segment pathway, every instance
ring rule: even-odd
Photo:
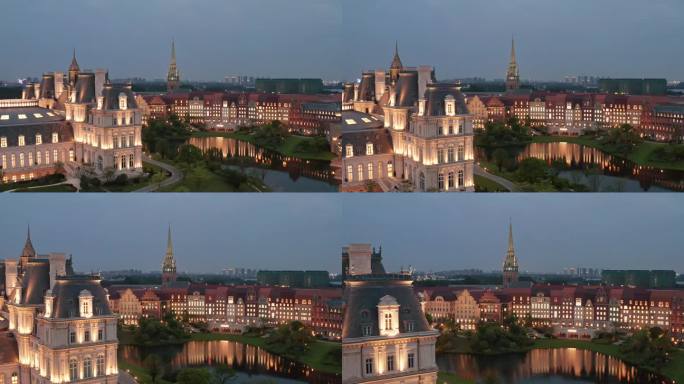
[[[143,161],[161,168],[170,173],[172,175],[159,183],[151,184],[134,191],[135,192],[150,192],[155,191],[161,188],[169,186],[178,182],[183,179],[183,173],[177,168],[167,163],[166,163],[152,159],[144,155]]]
[[[485,170],[476,163],[474,166],[474,174],[488,179],[495,182],[499,184],[505,188],[509,191],[514,192],[518,190],[514,183],[506,179],[496,175],[490,173]]]
[[[124,370],[120,369],[119,371],[118,378],[118,384],[138,384],[135,378],[129,373]]]

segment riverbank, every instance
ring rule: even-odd
[[[312,137],[293,135],[286,137],[280,145],[274,147],[262,143],[251,135],[247,133],[239,132],[196,132],[191,136],[196,137],[222,137],[231,138],[251,143],[282,154],[286,156],[296,157],[306,160],[318,160],[329,161],[334,159],[336,155],[328,151],[301,151],[297,148],[302,148],[302,143],[312,143],[316,138]]]
[[[550,339],[540,339],[535,341],[531,349],[545,349],[568,348],[572,348],[588,350],[617,358],[635,366],[639,368],[648,370],[647,368],[640,366],[638,362],[630,361],[621,353],[618,346],[613,344],[596,343],[592,341],[584,340]],[[676,381],[678,383],[684,382],[684,351],[678,349],[672,356],[671,361],[658,373]]]
[[[243,175],[246,179],[237,186],[234,184],[240,180],[231,181],[234,175],[222,174],[211,170],[206,164],[198,163],[192,165],[164,160],[157,159],[157,160],[171,165],[182,170],[183,174],[182,179],[168,186],[163,187],[157,190],[163,192],[266,192],[270,189],[257,178]],[[223,173],[234,172],[239,174],[239,171],[219,171]]]
[[[311,346],[309,351],[299,356],[283,356],[306,365],[316,370],[327,373],[336,374],[341,374],[341,344],[333,342],[320,340],[316,340]],[[259,347],[269,352],[280,356],[281,354],[277,347],[267,345],[266,341],[263,337],[221,333],[196,333],[191,336],[191,341],[208,341],[225,340],[234,341]]]
[[[655,151],[668,145],[669,144],[645,141],[640,144],[627,156],[617,153],[599,142],[593,136],[534,136],[532,142],[535,143],[544,143],[565,142],[578,144],[598,149],[612,156],[629,160],[638,165],[665,169],[667,170],[684,171],[684,161],[680,161],[672,163],[668,163],[651,160]]]

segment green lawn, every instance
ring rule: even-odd
[[[476,188],[476,191],[478,187],[482,189],[486,190],[486,192],[508,192],[508,190],[504,187],[498,183],[485,177],[478,175],[474,175],[474,179]]]
[[[337,358],[332,358],[336,355],[336,351],[341,349],[341,343],[317,340],[307,353],[297,357],[297,360],[317,370],[324,372],[337,374],[341,373],[341,361]],[[193,334],[191,340],[201,341],[222,340],[231,340],[260,347],[275,354],[279,352],[266,345],[265,338],[253,336],[218,333],[199,333]]]
[[[61,185],[56,185],[40,187],[28,188],[21,188],[14,191],[15,192],[76,192],[76,188],[69,184],[59,184]]]
[[[442,371],[438,371],[437,384],[474,384],[474,381],[461,378],[457,375],[453,373]]]
[[[287,138],[281,145],[276,148],[268,148],[285,155],[299,158],[307,160],[317,160],[330,161],[336,157],[336,155],[328,151],[312,152],[300,152],[296,151],[296,147],[300,142],[314,140],[310,137],[293,135]],[[260,143],[251,136],[251,135],[239,132],[195,132],[192,136],[199,137],[228,137],[252,143],[259,145]]]
[[[135,364],[131,364],[123,360],[119,359],[118,362],[118,367],[120,371],[123,370],[128,372],[136,379],[139,384],[152,384],[152,379],[147,369],[141,366]],[[171,383],[158,377],[154,384],[171,384]]]
[[[150,177],[142,182],[136,183],[131,182],[125,185],[107,185],[103,187],[108,191],[113,192],[130,192],[135,191],[139,189],[153,184],[157,184],[169,177],[168,173],[161,168],[155,165],[147,163],[143,163],[143,171],[150,174]]]
[[[185,167],[183,170],[184,176],[181,181],[170,186],[160,189],[161,192],[240,192],[222,176],[209,170],[205,165],[197,165],[192,167]],[[269,190],[266,186],[251,178],[249,191],[256,192]]]
[[[629,160],[639,165],[648,166],[673,170],[684,170],[684,161],[672,163],[666,163],[650,160],[653,153],[656,149],[668,145],[664,143],[649,142],[647,141],[639,145],[627,158]],[[533,142],[539,143],[562,142],[566,142],[579,144],[599,149],[614,156],[623,157],[615,153],[612,153],[599,143],[593,137],[585,136],[533,136]]]
[[[605,344],[582,340],[549,339],[535,340],[533,348],[541,349],[562,348],[573,348],[589,350],[618,358],[623,359],[618,346],[610,344]],[[665,367],[661,373],[670,378],[680,383],[684,382],[684,351],[680,350],[673,354],[672,359],[669,364]]]

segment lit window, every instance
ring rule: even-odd
[[[393,165],[390,161],[387,165],[388,177],[393,177]]]
[[[17,373],[12,373],[11,380],[11,384],[18,384],[18,377]]]
[[[18,119],[22,120],[27,118],[27,115],[25,114],[18,114]]]
[[[347,144],[345,148],[345,156],[348,157],[353,157],[353,146],[351,144]]]
[[[3,136],[4,137],[0,137],[0,147],[4,148],[7,147],[7,137]]]
[[[352,125],[357,124],[355,120],[353,119],[345,119],[346,124],[348,125]]]
[[[38,145],[42,144],[42,135],[40,134],[36,134],[35,141],[36,145]]]
[[[59,137],[58,133],[54,132],[53,134],[52,132],[52,143],[58,143],[59,141]]]
[[[5,115],[0,115],[0,120],[9,120],[9,115],[7,114],[3,114]]]
[[[347,168],[347,181],[352,181],[353,179],[353,167],[352,165],[348,165]],[[3,167],[4,169],[4,166]]]
[[[96,375],[99,376],[104,376],[105,372],[104,367],[104,355],[98,355],[96,361]]]
[[[20,146],[24,146],[25,144],[25,136],[23,135],[19,135],[18,138],[18,145]]]
[[[92,361],[90,357],[86,357],[84,360],[83,365],[83,376],[85,379],[93,377],[92,376]]]
[[[38,113],[34,113],[34,115],[33,113],[34,117],[38,118],[42,118],[43,116],[42,114]]]
[[[367,143],[366,146],[366,155],[372,155],[374,154],[373,145],[372,143]]]

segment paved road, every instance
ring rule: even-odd
[[[119,372],[118,380],[118,384],[138,384],[134,377],[130,374],[124,370],[120,369]]]
[[[499,184],[510,191],[514,193],[517,189],[515,185],[510,181],[501,177],[489,173],[477,164],[474,164],[474,174],[480,176],[484,177]]]
[[[150,192],[158,190],[160,188],[168,186],[176,183],[182,180],[183,174],[180,170],[166,163],[154,160],[146,156],[143,156],[143,161],[148,163],[159,167],[165,170],[171,174],[171,176],[163,180],[161,183],[148,185],[135,191],[136,192]]]

